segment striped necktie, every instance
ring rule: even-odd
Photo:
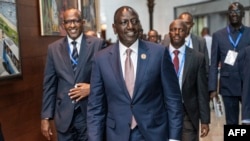
[[[77,42],[75,41],[73,41],[71,42],[73,46],[73,50],[71,56],[72,56],[72,60],[71,60],[73,71],[75,72],[77,67],[78,59],[78,52],[76,46]]]

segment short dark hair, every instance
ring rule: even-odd
[[[116,23],[117,14],[123,9],[127,9],[133,11],[137,16],[139,19],[139,15],[138,14],[132,7],[128,6],[122,6],[116,10],[114,16],[114,23]]]

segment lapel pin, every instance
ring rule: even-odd
[[[141,54],[141,59],[146,59],[146,54]]]

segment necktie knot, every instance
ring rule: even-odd
[[[76,41],[72,41],[71,44],[74,46],[76,46],[77,42]]]
[[[127,56],[130,56],[132,52],[132,50],[131,49],[127,49],[126,52]]]
[[[173,52],[175,56],[178,56],[179,52],[180,54],[179,50],[174,50]]]

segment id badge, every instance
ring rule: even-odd
[[[233,66],[236,60],[238,54],[239,53],[232,50],[229,50],[225,59],[224,63],[225,63],[229,65]]]

